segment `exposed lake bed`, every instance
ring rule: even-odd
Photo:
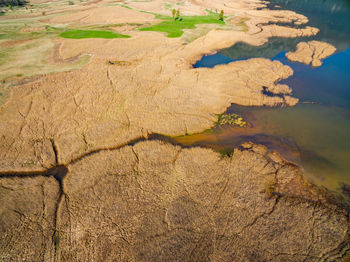
[[[296,39],[310,42],[320,30],[315,25],[309,26],[307,16],[292,11],[267,9],[266,2],[238,0],[166,2],[162,0],[113,2],[107,0],[76,3],[61,1],[47,3],[30,5],[33,10],[11,8],[0,20],[0,24],[6,33],[1,40],[3,44],[16,46],[19,42],[9,39],[15,37],[31,42],[22,32],[42,32],[36,38],[46,36],[51,48],[42,63],[56,63],[59,69],[86,54],[91,58],[73,70],[60,70],[45,74],[29,70],[34,78],[11,85],[0,109],[0,202],[4,204],[0,208],[0,260],[53,261],[282,261],[342,261],[349,249],[349,210],[326,190],[309,182],[301,166],[316,162],[325,170],[333,170],[337,164],[330,156],[323,154],[317,143],[312,148],[309,138],[314,136],[310,118],[321,131],[320,138],[332,131],[329,127],[345,120],[342,111],[329,112],[322,93],[317,100],[310,89],[310,97],[295,94],[307,90],[288,83],[312,67],[283,60],[288,49],[279,47],[268,55],[254,55],[251,51],[274,46],[273,39]],[[203,56],[225,48],[229,51],[224,57],[242,60],[209,68],[192,68],[192,64]],[[199,136],[198,143],[176,143],[169,138],[180,135],[184,141]],[[28,70],[39,57],[28,55],[32,62],[22,61]],[[17,68],[3,58],[4,64],[12,66],[6,74],[12,74]],[[248,53],[236,52],[240,41]],[[322,70],[329,64],[326,58],[317,70]],[[346,96],[336,96],[335,101],[347,101]],[[347,184],[341,184],[343,191],[350,192]],[[11,32],[16,22],[22,27]],[[28,25],[27,18],[37,22]],[[211,131],[200,133],[214,125]],[[297,44],[288,43],[293,50]]]
[[[342,192],[341,185],[350,183],[350,48],[345,48],[346,44],[350,47],[350,42],[346,34],[349,30],[349,25],[344,22],[350,19],[350,10],[344,1],[336,1],[335,6],[339,5],[344,8],[328,8],[331,3],[327,2],[319,5],[315,12],[307,8],[307,14],[313,13],[310,19],[311,26],[321,27],[320,33],[315,36],[298,38],[273,38],[261,46],[253,46],[243,43],[238,43],[231,47],[203,57],[194,64],[195,68],[205,67],[212,68],[217,65],[230,63],[249,59],[255,57],[263,57],[280,61],[293,69],[294,75],[280,82],[288,85],[293,91],[292,95],[300,100],[296,107],[286,108],[252,108],[233,105],[228,109],[226,113],[240,113],[249,121],[253,123],[254,128],[245,130],[227,129],[213,130],[213,134],[194,135],[190,138],[178,138],[189,146],[193,140],[193,144],[221,148],[236,146],[242,138],[264,144],[270,148],[278,151],[288,159],[297,163],[304,167],[309,178],[317,184],[338,192]],[[319,68],[315,68],[286,60],[286,52],[294,52],[302,42],[314,39],[322,39],[329,40],[336,30],[340,30],[338,37],[345,36],[338,42],[330,41],[339,48],[336,53],[323,60],[324,64]],[[289,2],[274,1],[279,3],[279,8]],[[299,1],[299,11],[302,13],[302,1]],[[336,17],[338,12],[345,21]],[[327,17],[325,20],[320,19],[320,15]],[[322,28],[330,30],[322,32]],[[308,1],[304,4],[309,6]]]

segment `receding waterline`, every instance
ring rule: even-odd
[[[284,49],[286,45],[285,39],[281,40],[273,39],[274,43],[260,47],[254,47],[240,43],[235,51],[236,45],[212,55],[204,56],[194,64],[195,68],[205,67],[210,68],[215,66],[253,58],[257,49],[260,57],[264,55],[273,60],[277,60],[291,67],[295,74],[282,82],[290,86],[293,90],[293,95],[299,98],[301,103],[291,108],[276,108],[244,107],[233,105],[228,109],[226,113],[239,113],[254,123],[254,128],[241,129],[233,128],[214,129],[211,133],[194,135],[177,139],[184,144],[203,145],[224,151],[236,146],[240,143],[247,140],[266,145],[269,149],[279,151],[286,158],[303,166],[309,178],[318,184],[336,191],[341,183],[350,184],[350,47],[324,60],[322,67],[316,68],[302,64],[290,62],[285,57],[285,53],[293,49],[293,45],[286,44],[290,48]],[[283,43],[281,47],[274,45],[279,42]],[[239,55],[241,50],[245,50],[240,58]],[[250,56],[248,50],[254,50]],[[295,45],[300,41],[296,40]],[[269,48],[273,46],[273,51]]]
[[[297,1],[271,0],[267,8],[292,10],[307,16],[309,21],[307,25],[321,29],[316,36],[299,38],[270,38],[268,42],[261,46],[253,46],[243,43],[237,43],[232,47],[224,49],[213,55],[205,56],[194,64],[194,68],[205,67],[209,68],[219,65],[252,58],[261,57],[279,61],[284,64],[290,66],[294,72],[293,76],[280,82],[291,87],[293,91],[293,96],[299,98],[300,103],[294,107],[280,108],[244,107],[232,105],[226,112],[240,114],[252,122],[254,127],[245,129],[231,128],[214,129],[211,133],[205,133],[179,138],[183,144],[205,145],[220,150],[228,150],[243,141],[249,140],[266,145],[269,149],[279,151],[288,159],[299,163],[304,167],[307,174],[315,182],[334,190],[339,188],[340,183],[350,184],[350,2],[346,0],[301,0]],[[337,52],[329,58],[323,60],[323,65],[317,69],[298,63],[292,63],[285,58],[285,53],[296,49],[298,42],[316,40],[329,43],[337,47]]]

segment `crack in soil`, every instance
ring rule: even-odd
[[[55,157],[55,162],[57,166],[58,164],[58,154],[57,147],[55,143],[54,139],[50,139],[52,147]]]
[[[45,171],[37,172],[10,172],[0,173],[0,179],[5,178],[25,178],[44,177],[48,177],[46,178],[52,177],[56,179],[59,184],[59,196],[55,205],[55,213],[53,223],[54,232],[52,238],[52,242],[55,248],[54,251],[54,261],[56,261],[56,253],[59,244],[59,240],[57,228],[57,224],[58,210],[62,199],[65,194],[63,186],[63,181],[68,172],[68,168],[63,165],[58,165]],[[54,143],[52,148],[55,148]],[[56,150],[54,149],[54,150],[56,154]],[[57,153],[56,156],[57,159]]]
[[[54,232],[52,236],[52,242],[54,246],[54,261],[58,260],[57,256],[57,252],[59,248],[60,241],[60,237],[59,232],[57,228],[57,223],[59,215],[59,210],[62,200],[67,196],[64,189],[64,180],[69,171],[68,168],[69,165],[74,164],[82,160],[87,157],[98,153],[104,151],[118,150],[126,146],[132,146],[139,142],[147,140],[161,140],[179,146],[180,144],[174,142],[171,138],[156,134],[154,134],[147,138],[141,136],[125,143],[112,147],[102,148],[91,151],[83,154],[77,157],[66,164],[59,164],[59,155],[58,151],[57,146],[53,138],[50,140],[55,157],[55,166],[44,171],[31,171],[27,172],[23,171],[15,172],[17,171],[0,172],[0,179],[5,178],[25,178],[44,177],[48,178],[52,177],[55,178],[59,185],[59,195],[57,201],[55,205],[54,219],[53,224]]]
[[[27,178],[44,177],[48,178],[52,177],[55,178],[59,185],[59,195],[57,201],[55,205],[54,219],[53,224],[54,232],[52,236],[52,242],[54,246],[54,261],[57,261],[57,252],[59,248],[60,238],[59,232],[57,228],[57,223],[59,214],[59,210],[62,200],[67,196],[64,189],[64,179],[69,172],[68,167],[70,165],[78,162],[87,157],[91,155],[96,154],[102,151],[117,150],[122,148],[126,146],[132,146],[139,142],[147,140],[143,137],[138,137],[138,138],[114,147],[102,148],[91,151],[81,155],[66,164],[59,164],[58,157],[58,150],[56,145],[54,139],[50,139],[52,147],[55,157],[55,166],[44,171],[35,171],[27,172],[23,171],[15,172],[17,171],[0,172],[0,179],[5,178]]]
[[[147,138],[141,136],[122,144],[116,146],[97,149],[83,154],[77,157],[66,164],[59,164],[58,151],[57,146],[55,143],[54,139],[50,139],[55,157],[55,161],[56,165],[44,171],[20,172],[11,171],[7,172],[0,172],[0,179],[5,178],[25,178],[44,177],[48,178],[52,177],[55,178],[59,185],[59,195],[55,207],[53,222],[54,231],[51,239],[54,247],[54,261],[58,261],[58,253],[60,242],[60,234],[57,228],[60,205],[67,195],[64,188],[64,180],[69,171],[68,166],[76,163],[87,157],[103,151],[112,151],[120,149],[127,146],[133,146],[139,142],[156,140],[165,142],[183,148],[199,147],[197,146],[185,146],[175,141],[170,137],[154,133]],[[280,198],[286,196],[278,192],[273,192],[273,196],[277,199],[271,211],[263,214],[261,216],[268,215],[273,212]],[[249,150],[249,148],[237,147],[241,150]],[[289,163],[289,162],[281,166],[290,165],[296,165],[293,163]],[[314,202],[318,203],[320,201],[313,201],[309,199],[304,199],[310,202]],[[253,224],[258,220],[260,216],[254,220]],[[295,196],[288,196],[297,199],[299,198]],[[277,177],[277,172],[281,169],[277,169],[275,174]],[[270,158],[267,162],[273,162]],[[348,250],[348,245],[344,249]]]

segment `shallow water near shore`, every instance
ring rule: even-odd
[[[271,150],[276,150],[289,160],[300,164],[305,170],[307,176],[315,183],[340,192],[340,183],[350,184],[350,21],[350,1],[345,0],[325,1],[316,0],[308,1],[296,1],[274,0],[269,3],[269,8],[293,10],[307,16],[310,21],[308,25],[318,27],[320,32],[317,36],[293,39],[287,38],[271,38],[269,42],[259,47],[255,47],[242,43],[238,43],[232,47],[222,50],[216,54],[204,57],[193,66],[196,67],[213,67],[217,65],[257,57],[264,57],[279,61],[291,67],[294,72],[293,76],[281,82],[290,86],[293,90],[293,96],[299,98],[300,102],[297,106],[285,108],[247,107],[232,105],[226,113],[238,113],[245,117],[253,126],[249,128],[213,128],[211,132],[176,138],[178,142],[187,145],[197,145],[208,146],[221,151],[225,151],[247,140],[266,145]],[[318,68],[288,61],[285,57],[286,52],[295,50],[297,43],[314,39],[331,43],[337,47],[337,52],[329,58],[323,60],[323,65]]]
[[[232,127],[222,128],[218,127],[209,132],[176,138],[177,141],[185,145],[192,145],[207,146],[223,152],[228,151],[243,142],[248,141],[266,145],[271,150],[276,150],[289,160],[298,163],[304,168],[309,179],[318,184],[333,190],[337,190],[341,181],[350,185],[350,165],[349,161],[350,157],[350,111],[339,107],[332,107],[314,104],[301,104],[294,107],[282,108],[272,108],[246,107],[233,105],[228,109],[227,113],[239,113],[253,125],[251,128],[242,128]]]

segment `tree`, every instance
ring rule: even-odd
[[[178,9],[177,8],[176,15],[175,19],[179,19],[180,15],[180,10]]]
[[[172,9],[172,17],[175,18],[176,13],[176,9]]]
[[[221,10],[219,16],[219,20],[223,21],[224,19],[224,10]]]
[[[25,0],[0,0],[0,7],[6,7],[10,8],[10,7],[12,8],[16,6],[23,6],[27,4],[28,2]]]

